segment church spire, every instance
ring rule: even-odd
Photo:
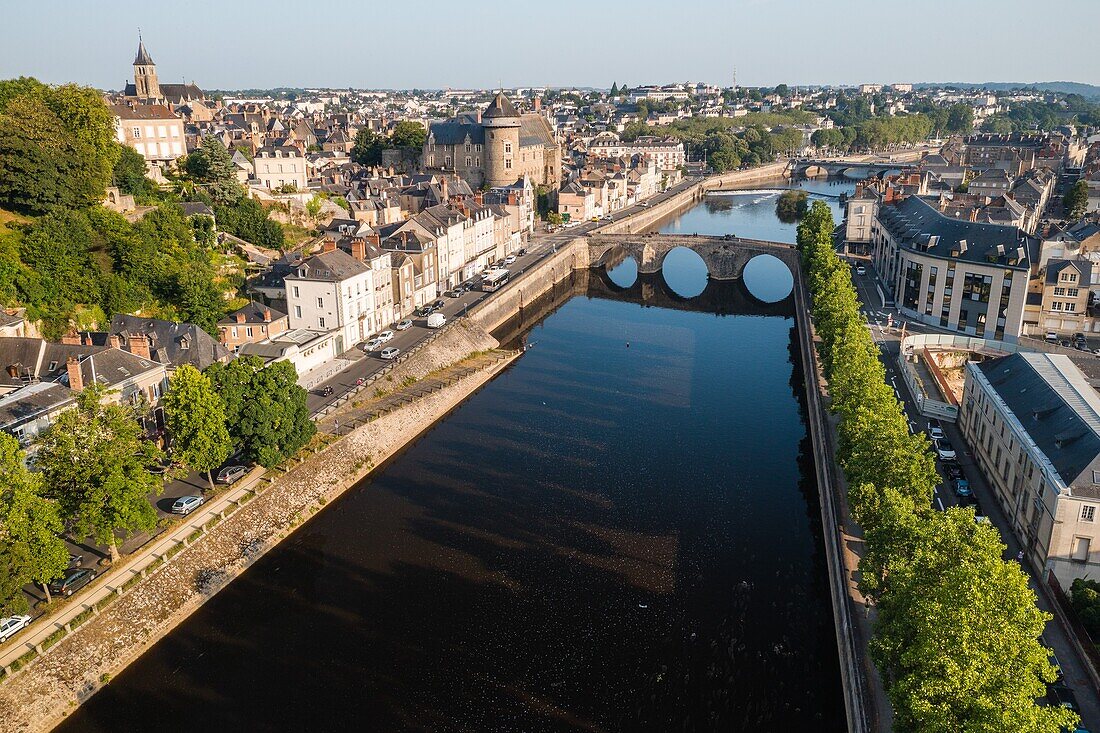
[[[154,62],[144,46],[139,30],[139,45],[135,59],[133,63],[135,66],[140,65],[154,65]]]

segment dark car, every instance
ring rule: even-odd
[[[964,476],[962,469],[958,464],[947,464],[946,471],[948,478],[952,480],[957,480],[963,478]]]
[[[326,386],[318,390],[318,394],[323,397],[327,397],[332,396],[334,392],[334,388],[331,386]]]
[[[445,307],[446,303],[443,299],[439,299],[433,303],[432,306],[434,310],[438,310]]]
[[[426,305],[417,310],[417,315],[422,318],[426,317],[430,315],[434,312],[434,308],[430,305]]]
[[[61,578],[50,583],[49,588],[52,593],[68,597],[91,582],[97,575],[96,569],[78,568],[69,571]]]
[[[526,248],[521,248],[517,250],[516,250],[515,254],[518,256],[523,256],[527,254],[527,252]]]
[[[445,290],[444,296],[451,298],[457,298],[461,296],[461,292],[458,288],[446,291]]]

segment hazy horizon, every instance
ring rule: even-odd
[[[357,5],[335,0],[317,0],[303,16],[301,6],[280,0],[225,3],[197,0],[182,10],[173,4],[146,8],[45,3],[17,5],[4,11],[8,21],[0,31],[0,77],[33,76],[50,83],[74,82],[115,90],[131,79],[139,28],[163,82],[192,81],[208,89],[295,88],[433,89],[538,86],[607,88],[614,82],[631,85],[699,81],[729,87],[735,71],[742,86],[813,86],[870,83],[1033,83],[1064,81],[1100,85],[1100,60],[1088,45],[1087,29],[1100,26],[1100,4],[1092,0],[1065,0],[1047,29],[1057,41],[1057,53],[1034,53],[1042,26],[1018,22],[1033,15],[1033,4],[1020,0],[977,0],[964,4],[942,0],[918,0],[903,6],[860,0],[836,0],[824,7],[808,0],[705,0],[669,11],[666,3],[644,0],[591,5],[575,0],[540,6],[537,16],[519,7],[472,3],[461,5],[425,0],[412,10],[407,4]]]

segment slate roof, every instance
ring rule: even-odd
[[[1023,352],[975,364],[1067,485],[1082,483],[1091,488],[1093,481],[1091,470],[1100,467],[1100,397],[1067,355],[1037,352]]]
[[[287,314],[275,308],[254,303],[249,304],[229,314],[218,321],[219,325],[233,326],[242,322],[237,319],[237,314],[243,314],[245,318],[244,324],[267,324],[288,316]],[[265,316],[270,314],[270,320]]]
[[[878,217],[883,226],[906,248],[946,259],[957,259],[1019,269],[1029,269],[1031,261],[1038,255],[1040,241],[1013,226],[972,222],[946,217],[920,197],[911,194],[893,204],[880,207]]]
[[[113,104],[109,106],[114,115],[124,120],[155,120],[166,119],[177,120],[180,118],[165,106],[158,104],[137,104],[133,105],[121,104]]]
[[[1048,261],[1046,268],[1046,284],[1053,285],[1057,283],[1059,274],[1064,270],[1070,267],[1074,268],[1079,272],[1080,276],[1078,282],[1073,286],[1080,288],[1089,288],[1091,284],[1092,263],[1089,260],[1053,259]]]
[[[154,65],[154,62],[144,46],[143,42],[139,37],[139,46],[133,64],[136,65]]]
[[[150,352],[153,359],[163,364],[178,367],[188,363],[202,371],[213,363],[226,360],[229,354],[225,347],[196,325],[189,323],[178,323],[123,314],[118,314],[113,317],[108,331],[90,334],[95,342],[105,344],[109,336],[118,335],[127,341],[134,336],[143,335],[151,339]]]
[[[511,102],[502,92],[498,92],[490,104],[485,110],[482,115],[483,119],[502,118],[518,118],[520,115]]]
[[[429,128],[429,135],[434,138],[435,143],[439,145],[459,145],[464,144],[467,136],[469,136],[471,144],[483,144],[485,140],[484,129],[475,122],[462,120],[449,120],[438,122],[431,122]]]
[[[296,270],[286,276],[285,280],[301,280],[335,282],[340,282],[371,269],[341,250],[337,249],[333,251],[320,253],[303,262]]]

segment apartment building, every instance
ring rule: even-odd
[[[1067,355],[1034,352],[1020,353],[966,365],[964,392],[958,423],[979,465],[990,482],[996,499],[1025,550],[1029,562],[1053,573],[1064,589],[1076,578],[1100,572],[1100,397]]]
[[[117,142],[132,148],[149,163],[158,165],[173,161],[187,153],[185,144],[183,120],[164,105],[152,104],[129,103],[109,105],[114,118],[115,134]]]
[[[339,249],[312,256],[284,278],[290,330],[300,329],[324,332],[336,331],[340,334],[335,347],[337,353],[341,353],[374,334],[375,280],[376,273],[372,268]],[[390,272],[385,273],[388,283]]]
[[[297,148],[290,146],[273,145],[261,147],[257,150],[254,157],[254,174],[257,181],[270,190],[286,186],[292,186],[299,191],[305,191],[308,187],[306,161]]]
[[[920,196],[910,195],[879,205],[872,227],[872,255],[885,289],[903,313],[926,323],[968,335],[1014,342],[1021,333],[1032,261],[1038,257],[1039,241],[1016,227],[957,220],[946,217]]]

